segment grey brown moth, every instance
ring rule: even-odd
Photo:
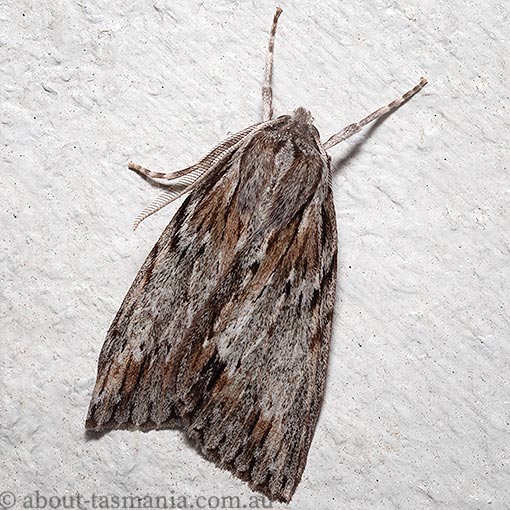
[[[185,193],[189,194],[144,262],[110,327],[99,358],[97,378],[85,426],[94,432],[116,427],[160,428],[179,426],[206,458],[232,473],[274,501],[289,502],[301,478],[322,403],[331,334],[337,270],[337,234],[331,182],[330,156],[325,151],[360,130],[363,126],[398,107],[426,84],[425,78],[406,94],[322,143],[308,111],[300,107],[291,114],[272,119],[272,70],[275,32],[281,9],[276,9],[271,30],[263,91],[264,120],[228,138],[192,167],[172,173],[156,173],[130,162],[130,168],[145,176],[167,182],[167,190],[137,218],[136,224]]]

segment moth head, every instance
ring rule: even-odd
[[[311,125],[313,121],[312,115],[309,111],[302,107],[298,107],[293,113],[291,120],[292,123],[303,125]]]
[[[311,135],[316,141],[320,141],[320,136],[318,131],[313,124],[313,117],[309,111],[302,107],[298,107],[293,113],[290,118],[289,123],[295,133],[299,133],[302,135],[309,136]]]

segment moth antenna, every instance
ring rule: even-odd
[[[427,84],[427,78],[422,77],[419,83],[400,97],[391,102],[387,105],[380,108],[356,123],[353,123],[344,128],[338,133],[329,138],[323,145],[326,150],[345,140],[361,130],[366,125],[374,121],[396,109],[419,91]]]
[[[279,17],[282,12],[281,8],[278,6],[274,15],[270,35],[266,61],[265,76],[262,90],[263,112],[263,121],[271,120],[273,114],[272,99],[273,95],[272,90],[272,80],[274,56],[274,44],[278,20]]]
[[[277,120],[264,123],[259,123],[249,127],[231,136],[219,144],[206,156],[199,163],[175,172],[165,174],[149,170],[133,162],[129,162],[128,168],[150,178],[173,180],[179,179],[178,181],[171,183],[168,188],[154,200],[138,215],[133,225],[134,231],[143,220],[155,213],[181,196],[191,191],[204,175],[212,170],[218,164],[236,150],[247,136],[269,125],[278,123],[278,118]]]
[[[137,217],[134,222],[133,227],[133,231],[137,228],[141,222],[178,198],[186,192],[190,186],[185,184],[181,185],[175,185],[177,189],[169,189],[164,191],[145,208]]]
[[[190,174],[195,175],[196,171],[200,170],[204,171],[208,168],[222,159],[228,150],[255,129],[264,127],[265,123],[257,123],[231,136],[223,141],[215,147],[203,158],[197,163],[193,165],[177,171],[166,173],[152,171],[138,164],[131,161],[127,164],[129,169],[151,179],[160,179],[170,181],[182,178]]]

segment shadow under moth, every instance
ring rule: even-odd
[[[149,428],[180,427],[204,456],[248,483],[250,487],[274,501],[289,502],[301,478],[323,400],[334,307],[337,266],[337,235],[328,149],[359,131],[362,127],[398,107],[427,84],[424,78],[403,96],[346,128],[322,143],[308,111],[300,107],[291,114],[272,119],[272,77],[274,38],[281,9],[277,9],[272,22],[263,88],[263,120],[226,139],[195,165],[172,173],[154,172],[130,162],[129,167],[148,178],[166,182],[166,190],[140,214],[134,225],[182,195],[188,195],[144,262],[110,327],[99,357],[97,378],[85,426],[94,432],[122,427]]]

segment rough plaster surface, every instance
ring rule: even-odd
[[[403,92],[425,74],[430,82],[424,91],[382,123],[332,150],[340,249],[336,319],[326,398],[304,476],[290,509],[502,509],[510,507],[509,232],[509,159],[508,28],[510,9],[504,2],[420,1],[310,2],[284,2],[276,49],[275,106],[278,115],[301,105],[309,107],[324,138]],[[129,158],[154,169],[176,169],[194,162],[225,136],[261,119],[260,90],[268,28],[276,4],[268,0],[99,2],[5,1],[0,6],[1,292],[1,368],[0,491],[13,491],[20,509],[25,495],[111,495],[240,496],[244,505],[253,493],[241,482],[201,458],[177,431],[110,433],[97,440],[84,437],[84,419],[95,376],[97,358],[106,331],[134,275],[176,208],[168,208],[132,233],[132,219],[159,192],[125,168]]]

